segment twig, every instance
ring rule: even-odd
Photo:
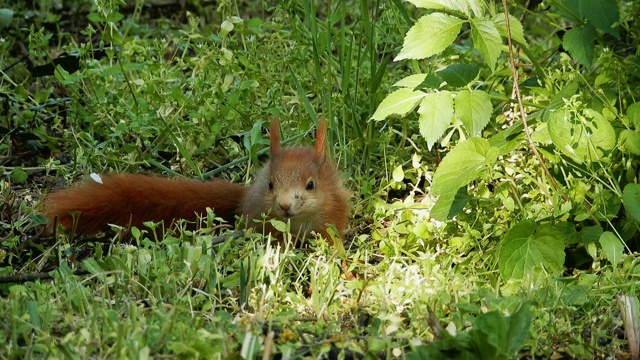
[[[530,147],[542,168],[557,191],[560,187],[550,173],[537,149],[535,144],[531,137],[531,131],[527,123],[526,115],[519,87],[519,82],[518,71],[515,63],[510,28],[510,21],[508,7],[506,0],[502,0],[503,8],[505,17],[509,58],[510,67],[512,72],[514,90],[516,96],[521,120],[522,120],[526,136]]]
[[[0,277],[0,284],[23,283],[29,282],[37,280],[49,280],[54,278],[50,273],[34,273],[32,274],[26,274]],[[73,272],[73,275],[85,275],[89,273],[88,270],[80,269]]]

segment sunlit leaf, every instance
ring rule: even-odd
[[[502,48],[502,40],[499,32],[494,23],[490,19],[482,18],[479,18],[471,20],[471,34],[474,47],[481,53],[485,61],[492,71],[495,69],[495,65]]]
[[[606,231],[600,237],[599,241],[603,252],[606,258],[611,264],[615,266],[621,259],[623,255],[624,246],[618,237],[614,234],[612,232]]]
[[[524,32],[521,22],[515,17],[509,14],[509,19],[510,31],[512,39],[516,42],[523,45],[527,44],[526,40],[524,37]],[[500,14],[493,17],[492,20],[497,29],[502,37],[507,37],[506,24],[506,20],[504,14]]]
[[[473,136],[479,136],[490,120],[493,109],[489,95],[485,92],[480,90],[473,91],[464,90],[459,91],[455,99],[455,111],[456,117],[460,119],[469,133]]]
[[[406,88],[397,90],[387,96],[380,104],[372,117],[375,120],[382,120],[390,115],[395,114],[402,116],[413,110],[420,100],[426,96],[427,94],[421,91],[416,91]]]
[[[549,134],[555,146],[564,154],[581,163],[599,161],[604,155],[604,151],[608,151],[613,149],[616,143],[615,131],[609,122],[600,114],[590,109],[585,109],[584,114],[578,115],[574,114],[565,109],[560,109],[551,113],[548,124],[549,128]]]
[[[457,193],[459,188],[478,178],[485,169],[496,161],[498,154],[498,150],[490,146],[488,140],[481,138],[470,138],[460,143],[455,147],[446,155],[434,174],[431,191],[434,195],[453,194]]]
[[[426,139],[428,148],[431,149],[433,145],[445,132],[452,122],[454,115],[453,98],[451,93],[446,91],[428,94],[422,100],[418,112],[420,114],[419,121],[420,134]]]
[[[395,61],[406,59],[422,59],[439,53],[451,45],[458,35],[464,21],[459,18],[441,13],[434,13],[428,15],[422,16],[406,34],[402,48],[399,54],[394,60]]]

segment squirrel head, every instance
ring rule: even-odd
[[[280,143],[279,121],[275,117],[270,124],[270,159],[259,171],[251,188],[242,202],[241,212],[248,218],[249,226],[257,226],[265,213],[269,218],[291,223],[291,234],[304,237],[311,231],[326,233],[327,224],[334,224],[341,234],[346,226],[348,207],[346,192],[343,187],[338,170],[331,163],[326,145],[326,125],[323,119],[320,119],[316,133],[316,141],[314,147],[303,147],[281,148]]]
[[[283,221],[291,221],[293,231],[298,231],[310,224],[312,229],[321,223],[322,219],[316,219],[317,215],[325,212],[327,197],[335,188],[339,181],[335,168],[331,165],[327,158],[326,139],[326,124],[322,118],[319,122],[316,134],[316,142],[314,147],[295,147],[282,149],[280,145],[279,122],[277,118],[270,123],[270,159],[266,168],[265,200],[270,208],[271,216]]]

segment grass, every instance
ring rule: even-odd
[[[318,3],[312,1],[247,4],[224,2],[217,8],[207,5],[168,8],[169,17],[152,5],[147,13],[106,0],[56,12],[7,4],[30,29],[10,26],[0,48],[3,135],[0,149],[3,178],[0,184],[0,276],[48,272],[51,279],[0,284],[0,358],[109,358],[257,358],[277,353],[283,358],[417,358],[433,350],[425,346],[443,337],[454,350],[487,344],[485,358],[495,358],[508,341],[491,337],[498,333],[519,334],[510,324],[524,328],[521,348],[509,348],[508,357],[547,357],[599,358],[627,352],[614,296],[621,290],[635,294],[636,260],[628,256],[618,268],[606,264],[553,277],[539,272],[526,283],[505,283],[500,279],[495,260],[496,240],[509,230],[511,212],[489,201],[445,224],[431,219],[428,212],[436,200],[425,191],[436,167],[436,155],[427,151],[414,123],[373,122],[369,119],[393,82],[405,75],[405,64],[391,62],[415,16],[398,2],[359,1]],[[345,243],[347,258],[342,257],[324,241],[313,238],[303,250],[276,246],[258,232],[212,245],[215,239],[230,232],[205,214],[201,230],[168,231],[159,237],[150,229],[132,229],[127,238],[119,228],[101,238],[79,239],[61,234],[54,238],[44,234],[37,204],[49,190],[78,181],[91,172],[142,172],[200,178],[215,176],[248,184],[268,145],[260,127],[274,115],[282,119],[283,138],[294,144],[310,144],[310,132],[319,115],[328,119],[333,156],[353,194],[351,228]],[[25,44],[28,58],[38,64],[48,63],[60,52],[78,53],[81,65],[75,73],[58,68],[54,76],[35,78],[14,50]],[[343,263],[360,278],[348,282],[341,270]],[[101,41],[112,46],[97,59]],[[68,19],[71,9],[83,15]],[[39,15],[29,19],[28,9]]]

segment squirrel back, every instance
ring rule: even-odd
[[[73,213],[79,213],[75,224],[77,233],[94,233],[107,229],[110,224],[141,227],[145,221],[163,222],[169,227],[176,219],[197,220],[197,214],[205,213],[207,207],[212,208],[215,214],[233,224],[235,216],[247,217],[247,225],[260,230],[263,216],[291,223],[291,234],[305,237],[311,231],[319,232],[325,239],[332,241],[326,230],[328,224],[333,224],[342,237],[347,226],[348,210],[348,195],[342,185],[338,171],[331,163],[327,156],[325,123],[321,119],[316,134],[316,143],[314,147],[295,147],[282,149],[280,145],[279,121],[275,118],[270,125],[270,159],[257,174],[253,185],[249,187],[220,180],[212,180],[204,182],[131,174],[106,175],[71,188],[52,192],[43,200],[43,213],[50,221],[50,229],[56,222],[69,231],[74,225]],[[278,234],[270,227],[266,227],[268,231]]]

